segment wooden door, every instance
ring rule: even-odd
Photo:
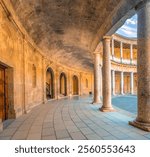
[[[6,103],[5,98],[6,100],[5,93],[5,69],[4,68],[0,66],[0,119],[2,119],[2,121],[6,120],[7,118],[7,111],[8,109],[6,107]]]

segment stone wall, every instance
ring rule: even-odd
[[[9,85],[8,91],[9,99],[9,117],[14,118],[19,116],[31,110],[35,106],[47,102],[46,95],[46,72],[48,67],[51,67],[54,73],[54,83],[55,99],[61,98],[59,91],[59,77],[62,71],[66,74],[67,80],[67,96],[71,96],[73,91],[72,83],[72,78],[75,74],[78,78],[79,82],[79,95],[85,94],[89,94],[89,92],[93,92],[93,86],[92,88],[93,81],[93,77],[91,72],[84,72],[67,67],[63,66],[55,61],[50,60],[50,58],[44,57],[37,47],[32,44],[31,40],[20,28],[17,23],[8,13],[6,8],[0,3],[0,64],[4,65],[8,71]],[[88,86],[86,86],[86,78],[88,81]]]

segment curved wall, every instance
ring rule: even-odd
[[[93,92],[93,77],[91,72],[85,72],[67,67],[64,66],[43,56],[41,51],[34,44],[17,21],[11,14],[10,10],[0,2],[0,65],[3,65],[8,72],[9,79],[8,82],[8,91],[12,91],[8,95],[8,100],[9,110],[8,112],[9,118],[13,118],[17,117],[22,114],[31,110],[31,108],[39,104],[45,103],[47,101],[46,94],[46,72],[49,66],[54,72],[55,95],[55,99],[61,98],[59,87],[59,76],[63,71],[66,75],[67,79],[67,96],[72,96],[73,92],[73,85],[72,78],[75,74],[78,78],[79,82],[79,95],[85,94],[89,94],[89,92]],[[86,78],[88,81],[89,87],[86,86]]]

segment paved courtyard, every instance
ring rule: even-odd
[[[137,96],[127,95],[129,96],[117,96],[112,98],[112,104],[117,107],[129,112],[136,115],[137,113]]]
[[[42,139],[43,140],[56,140],[54,139],[63,140],[107,140],[146,140],[150,139],[150,133],[143,131],[128,125],[128,121],[133,120],[136,115],[127,111],[130,107],[125,108],[125,104],[130,106],[130,100],[136,102],[136,101],[132,100],[137,98],[128,96],[124,98],[120,97],[113,98],[113,103],[117,111],[110,113],[104,113],[99,111],[100,105],[95,105],[91,104],[92,100],[92,97],[75,97],[71,99],[63,99],[56,101],[50,101],[46,104],[38,106],[32,109],[32,111],[27,114],[20,117],[12,122],[4,131],[0,133],[0,139],[7,140],[11,139],[22,140],[34,140],[34,139],[38,140]],[[119,105],[120,101],[122,105],[122,110]]]

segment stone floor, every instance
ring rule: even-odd
[[[119,96],[113,97],[112,102],[113,105],[122,109],[131,113],[136,114],[137,114],[137,96],[130,95],[124,96],[120,95],[122,96]]]
[[[100,112],[99,109],[100,105],[95,105],[91,104],[93,98],[89,97],[75,97],[71,99],[62,99],[58,101],[50,101],[46,104],[41,105],[36,107],[29,113],[20,117],[12,122],[4,131],[0,133],[0,139],[3,140],[15,139],[18,140],[34,140],[34,139],[38,140],[42,139],[43,140],[56,140],[54,139],[63,140],[106,140],[146,140],[150,139],[150,133],[143,131],[128,125],[128,121],[135,119],[135,114],[129,112],[121,109],[121,107],[116,105],[115,107],[117,111],[116,112],[106,113]],[[118,102],[120,98],[118,97],[113,98],[113,103]],[[130,103],[131,97],[126,97]]]

